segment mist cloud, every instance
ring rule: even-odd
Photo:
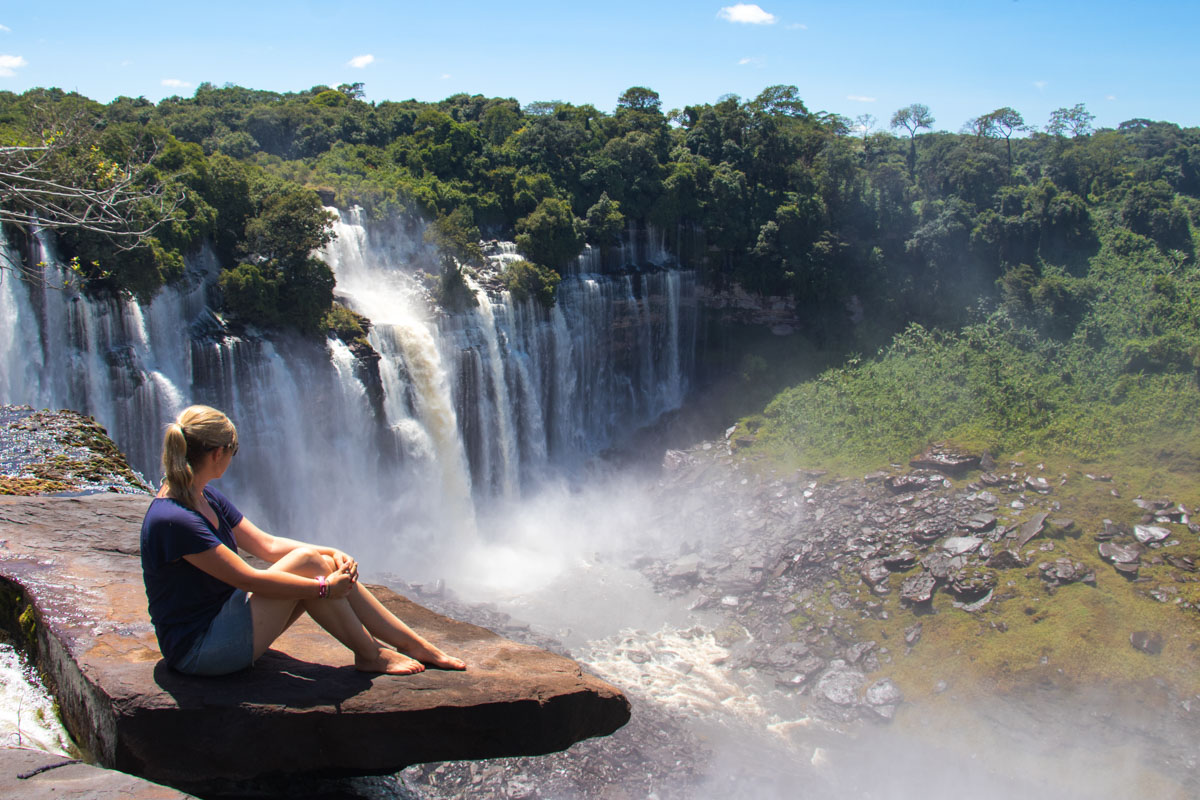
[[[740,3],[732,6],[722,7],[718,13],[718,17],[730,22],[745,24],[767,25],[774,24],[777,20],[776,16],[767,12],[756,4],[748,4]]]

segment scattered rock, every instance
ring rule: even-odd
[[[979,548],[983,540],[977,537],[950,537],[942,542],[941,546],[943,551],[951,556],[962,555],[973,552]]]
[[[1039,563],[1037,567],[1043,580],[1051,586],[1060,586],[1079,581],[1095,585],[1095,574],[1087,569],[1083,563],[1066,558],[1060,558],[1055,561]]]
[[[1162,651],[1164,644],[1163,636],[1160,632],[1142,631],[1135,631],[1130,636],[1130,643],[1136,649],[1151,655],[1158,655]]]
[[[1162,541],[1170,536],[1170,531],[1165,528],[1157,526],[1141,525],[1134,525],[1134,536],[1140,542],[1145,544]]]
[[[888,579],[891,573],[888,567],[882,559],[869,559],[860,566],[859,574],[863,581],[871,587],[872,591],[878,594],[884,594],[888,592]]]
[[[997,519],[993,514],[985,513],[973,515],[965,524],[965,528],[973,533],[985,533],[994,529],[997,524]]]
[[[815,689],[817,695],[839,706],[851,706],[856,704],[858,700],[858,694],[866,679],[864,674],[860,671],[847,668],[844,663],[834,662],[829,670],[824,673],[818,680]]]
[[[981,457],[966,452],[945,442],[932,444],[920,455],[910,460],[910,466],[915,468],[933,470],[960,477],[970,470],[980,466]]]
[[[1035,515],[1021,526],[1017,535],[1018,548],[1023,548],[1031,540],[1043,532],[1048,513],[1044,512]]]
[[[995,588],[997,581],[995,573],[978,567],[966,567],[955,572],[949,583],[949,589],[962,601],[970,603],[978,600],[988,594]]]
[[[1101,542],[1098,547],[1099,555],[1106,560],[1114,564],[1137,564],[1144,550],[1140,545],[1134,544],[1125,545],[1113,542]]]
[[[996,552],[985,560],[985,565],[990,568],[1000,570],[1021,568],[1025,566],[1025,562],[1017,552],[1009,549],[1004,549]]]
[[[904,580],[900,588],[900,596],[902,601],[915,605],[928,603],[932,598],[937,582],[933,575],[927,572],[923,572],[917,575],[912,576]]]

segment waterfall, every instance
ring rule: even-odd
[[[450,314],[431,305],[419,271],[437,262],[415,226],[369,224],[359,209],[339,214],[335,240],[321,253],[336,274],[338,299],[370,319],[369,350],[331,338],[319,340],[231,326],[209,307],[209,294],[219,267],[207,249],[189,258],[186,278],[145,303],[125,296],[88,296],[71,286],[47,236],[34,236],[35,260],[49,263],[42,281],[23,280],[11,269],[0,273],[0,401],[47,407],[69,407],[97,417],[142,472],[156,478],[163,426],[186,405],[198,401],[226,410],[238,425],[242,449],[222,483],[250,517],[279,533],[354,547],[364,558],[404,552],[406,569],[422,567],[414,553],[448,549],[475,536],[476,504],[522,497],[552,477],[582,475],[589,460],[684,401],[694,366],[697,313],[693,273],[655,268],[632,274],[604,274],[596,255],[585,252],[559,285],[556,305],[547,309],[533,299],[517,301],[499,285],[498,274],[519,255],[508,242],[494,245],[489,265],[468,280],[478,305]],[[667,257],[641,242],[634,249]]]

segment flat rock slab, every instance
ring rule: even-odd
[[[584,672],[570,659],[502,638],[484,628],[443,617],[379,586],[374,588],[381,600],[417,631],[470,664],[466,672],[429,670],[416,676],[367,675],[353,670],[352,654],[303,616],[252,669],[224,678],[194,678],[174,672],[163,663],[147,613],[138,552],[139,527],[150,498],[146,495],[94,495],[69,498],[0,498],[0,611],[25,634],[60,706],[64,722],[78,744],[99,764],[192,791],[213,791],[239,780],[283,774],[385,774],[421,762],[542,754],[561,750],[582,739],[612,733],[630,718],[629,702],[618,689]]]
[[[190,800],[191,795],[123,773],[75,761],[64,756],[33,750],[0,748],[0,797],[24,800],[62,800],[66,798],[86,798],[92,800]]]

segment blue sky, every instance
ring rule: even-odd
[[[895,109],[918,101],[931,107],[938,129],[958,130],[967,119],[1003,106],[1014,106],[1031,124],[1044,125],[1053,109],[1083,102],[1104,127],[1138,116],[1200,126],[1199,57],[1200,3],[1157,0],[1137,4],[1095,0],[923,0],[919,2],[747,3],[609,0],[605,2],[308,2],[79,2],[0,5],[0,91],[53,85],[106,102],[121,94],[157,100],[173,94],[190,95],[201,81],[283,91],[362,81],[368,100],[438,100],[458,92],[517,98],[521,102],[561,100],[611,111],[620,93],[632,85],[648,86],[661,94],[664,110],[711,101],[730,92],[749,99],[773,84],[794,84],[811,110],[874,115],[884,127]]]

